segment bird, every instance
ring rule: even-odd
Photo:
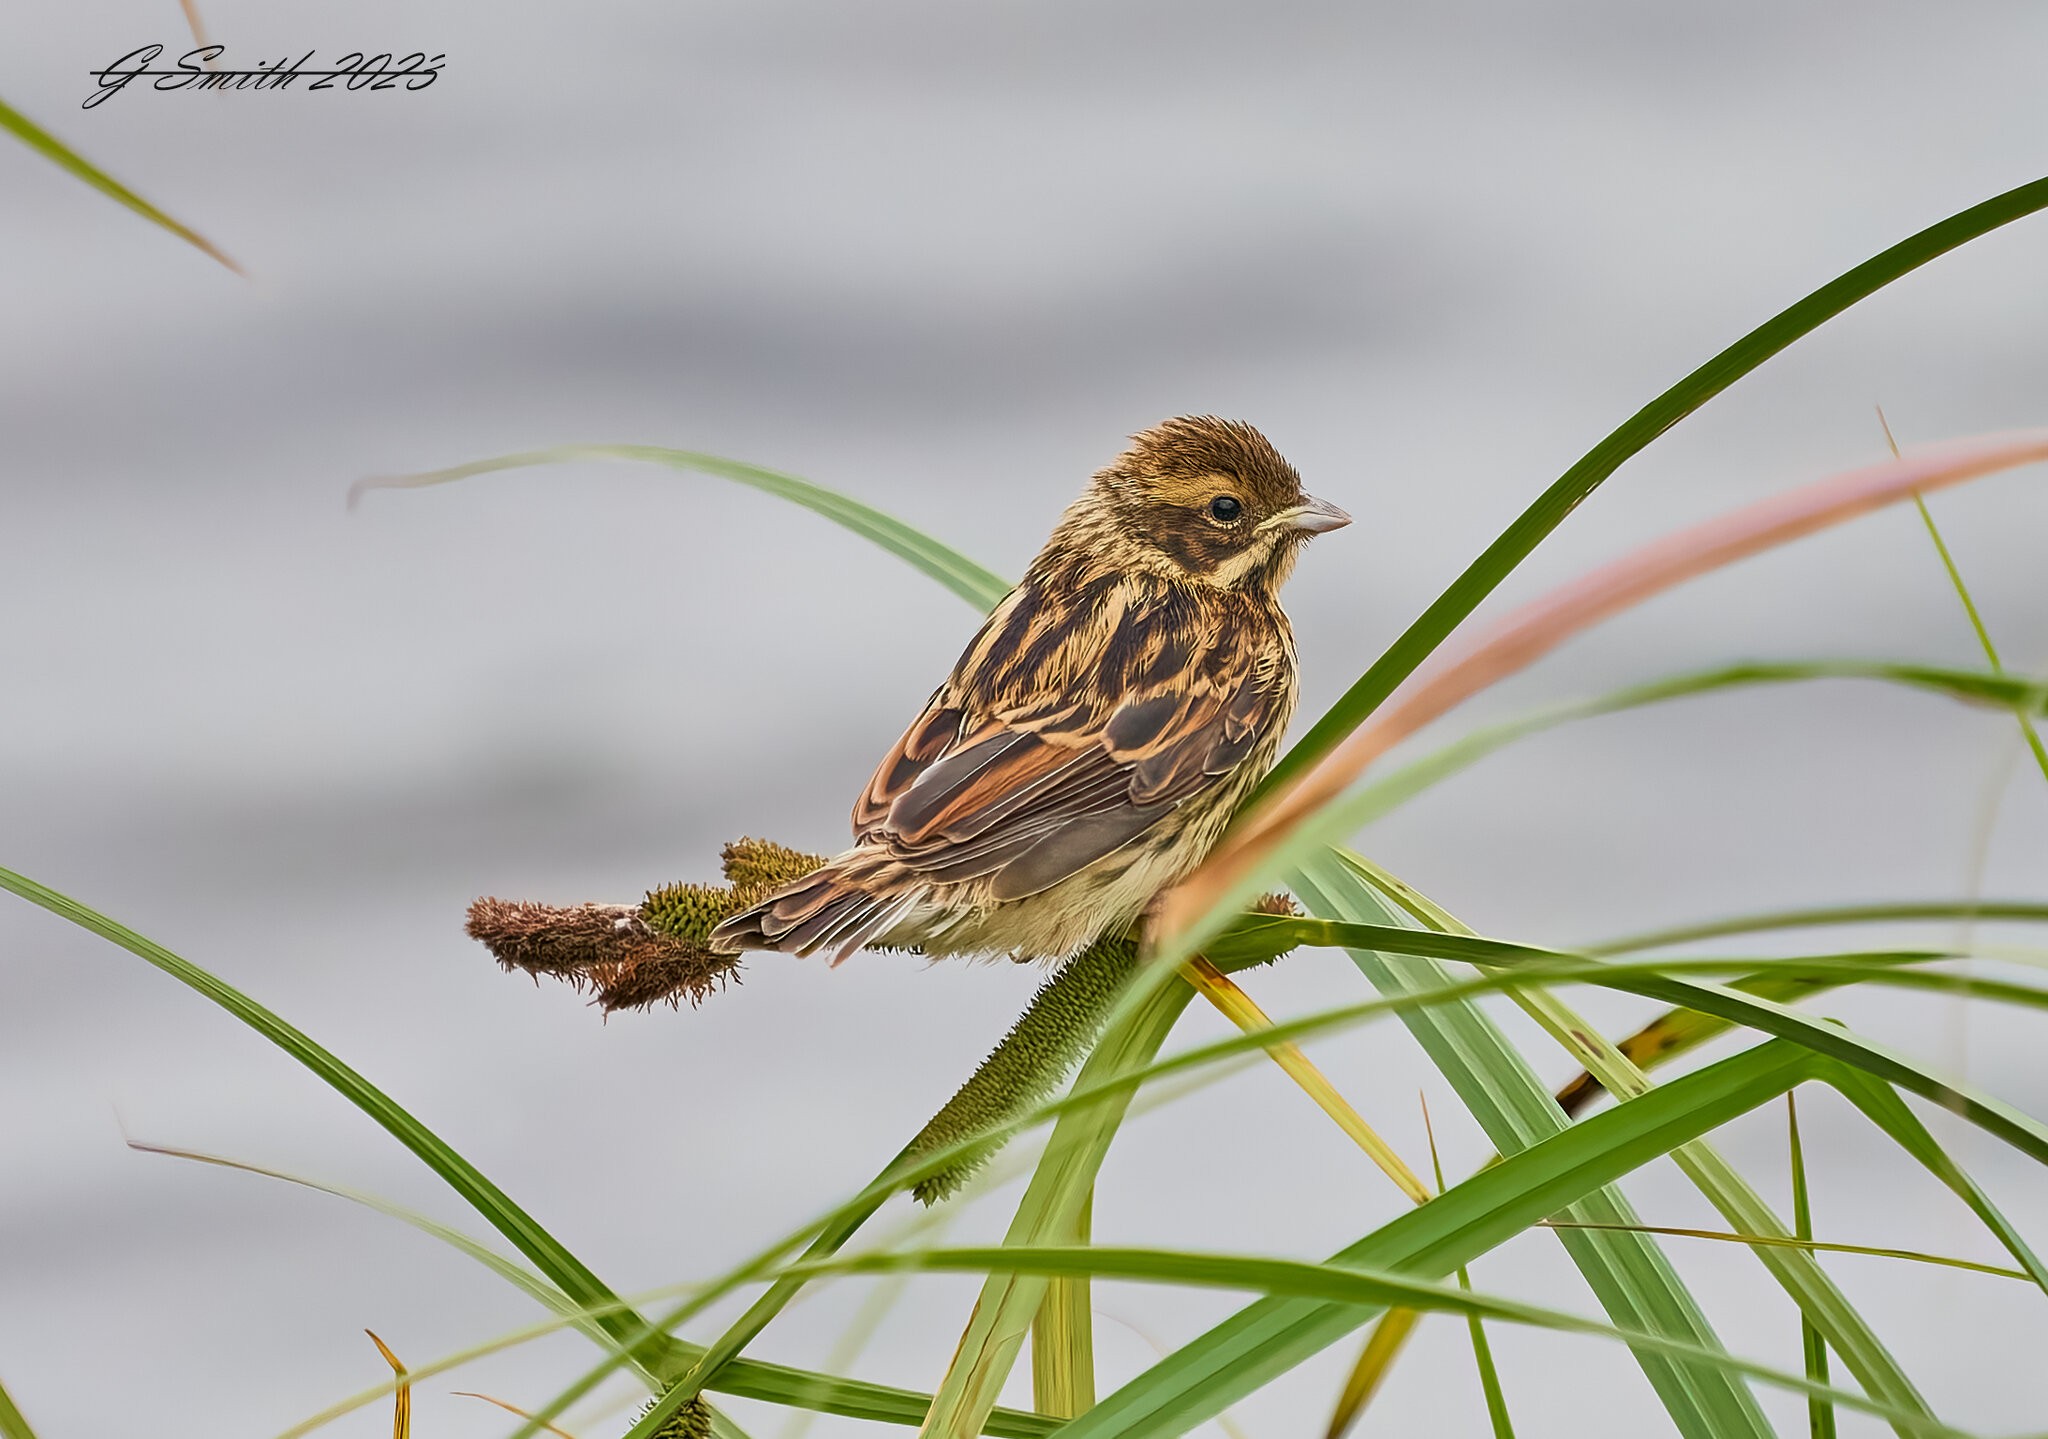
[[[1298,472],[1252,425],[1208,416],[1179,416],[1140,432],[1067,509],[1019,584],[996,606],[944,681],[877,768],[852,808],[853,847],[722,921],[708,937],[713,951],[825,952],[835,966],[866,945],[916,950],[928,956],[1060,961],[1143,914],[1152,899],[1196,867],[1273,763],[1298,697],[1298,665],[1291,627],[1277,597],[1306,539],[1351,523],[1343,509],[1304,493]]]

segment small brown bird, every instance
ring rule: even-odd
[[[1070,506],[1020,584],[997,606],[941,687],[879,767],[852,812],[855,847],[719,925],[710,939],[716,949],[829,952],[835,965],[870,941],[929,953],[1060,960],[1139,915],[1155,895],[1197,866],[1272,762],[1298,696],[1293,632],[1276,596],[1306,538],[1350,523],[1343,510],[1303,494],[1298,474],[1252,426],[1210,417],[1181,417],[1147,430]]]

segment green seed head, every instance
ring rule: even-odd
[[[712,1418],[710,1406],[700,1395],[690,1400],[656,1432],[652,1439],[710,1439],[712,1431]],[[652,1411],[656,1401],[650,1401],[641,1411],[641,1417]]]
[[[728,881],[737,889],[763,891],[793,882],[821,867],[827,857],[803,853],[771,841],[744,837],[725,845],[722,850],[723,872]]]
[[[741,897],[729,886],[692,883],[678,883],[650,891],[640,907],[640,916],[650,927],[677,938],[693,940],[705,940],[716,925],[741,907]]]
[[[1031,1004],[1006,1037],[912,1142],[913,1153],[934,1154],[1009,1122],[1045,1101],[1097,1037],[1110,1006],[1137,963],[1137,944],[1127,935],[1100,939],[1070,961],[1038,991]],[[928,1206],[950,1196],[1001,1148],[998,1142],[966,1149],[954,1164],[914,1185],[913,1194]]]

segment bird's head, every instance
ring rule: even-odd
[[[1304,493],[1297,472],[1257,430],[1247,424],[1205,416],[1173,418],[1134,436],[1131,447],[1097,475],[1079,506],[1099,541],[1113,546],[1124,564],[1223,589],[1277,588],[1286,577],[1302,543],[1311,536],[1350,524],[1350,516],[1335,506]]]

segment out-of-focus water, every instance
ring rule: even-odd
[[[499,973],[459,930],[473,895],[608,899],[713,870],[718,842],[746,831],[831,848],[854,791],[972,629],[964,605],[816,517],[706,478],[587,464],[342,505],[351,479],[575,440],[678,444],[799,472],[908,516],[1009,573],[1128,431],[1178,411],[1251,418],[1361,523],[1312,547],[1291,590],[1313,715],[1546,483],[1625,414],[1754,322],[1885,244],[2048,166],[2047,15],[2038,5],[581,5],[201,5],[231,57],[420,48],[449,58],[421,93],[125,94],[85,112],[86,72],[151,39],[186,48],[177,5],[97,2],[0,10],[0,94],[217,240],[251,270],[243,283],[11,144],[0,166],[0,861],[102,908],[272,1004],[413,1108],[622,1290],[711,1274],[862,1183],[968,1072],[1028,996],[1034,974],[870,955],[842,968],[768,960],[699,1012],[613,1019]],[[533,1305],[461,1256],[374,1213],[269,1181],[127,1152],[122,1133],[304,1170],[463,1220],[462,1205],[380,1130],[222,1013],[124,953],[14,900],[0,905],[0,1375],[44,1435],[267,1435],[384,1375],[364,1325],[416,1364],[537,1319]],[[1553,733],[1415,801],[1360,843],[1485,932],[1560,943],[1708,913],[1863,898],[2040,893],[2048,800],[2004,720],[1926,698],[1833,684],[1727,696]],[[2048,420],[2048,219],[1948,256],[1780,357],[1619,473],[1506,588],[1511,600],[1686,520],[1882,454],[1875,402],[1907,443]],[[1487,714],[1737,656],[1884,655],[1973,664],[1973,641],[1916,517],[1896,510],[1693,585],[1585,638],[1477,707]],[[1103,1174],[1100,1238],[1320,1255],[1398,1212],[1400,1197],[1276,1074],[1260,1069],[1134,1122]],[[2039,1422],[2038,1295],[1999,1280],[1851,1258],[1829,1263],[1947,1419],[1993,1431]],[[1822,1237],[1993,1256],[1958,1204],[1818,1095],[1805,1112]],[[1988,480],[1934,504],[2011,664],[2048,667],[2039,472]],[[1520,1433],[1631,1437],[1665,1429],[1628,1355],[1596,1341],[1514,1332],[1496,1336]],[[2038,1020],[1933,1000],[1848,996],[1828,1009],[2047,1114]],[[1426,1158],[1415,1093],[1430,1093],[1450,1171],[1478,1162],[1483,1141],[1403,1033],[1383,1026],[1318,1045],[1318,1059],[1413,1163]],[[511,1420],[454,1388],[538,1404],[592,1356],[570,1336],[421,1382],[420,1439],[503,1434]],[[1485,1433],[1461,1325],[1430,1322],[1363,1432]],[[1739,1251],[1674,1242],[1672,1253],[1742,1353],[1798,1368],[1793,1310]],[[853,1366],[862,1376],[928,1389],[950,1354],[974,1286],[920,1279]],[[1235,1307],[1235,1296],[1102,1286],[1105,1386]],[[1319,1432],[1352,1346],[1294,1372],[1236,1411],[1253,1439]],[[1477,1267],[1480,1286],[1584,1311],[1592,1302],[1551,1239],[1531,1234]],[[757,1344],[762,1357],[821,1364],[866,1290],[847,1283],[796,1309]],[[1342,957],[1306,953],[1250,983],[1276,1012],[1359,998]],[[1957,1149],[2037,1237],[2048,1227],[2048,1179],[1983,1138]],[[1734,1125],[1724,1147],[1770,1195],[1784,1195],[1781,1121]],[[1667,1164],[1628,1186],[1653,1223],[1717,1223]],[[1000,1233],[1002,1197],[964,1212],[954,1236]],[[735,1402],[752,1434],[780,1436],[785,1416]],[[1547,1075],[1570,1065],[1515,1024]],[[378,1405],[333,1432],[383,1433]],[[1617,1027],[1647,1009],[1589,999]]]

